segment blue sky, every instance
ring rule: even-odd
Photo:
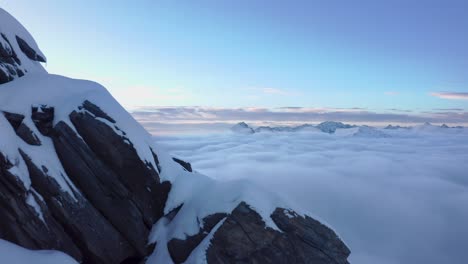
[[[357,107],[379,112],[393,110],[431,111],[435,109],[468,109],[468,1],[329,1],[205,1],[126,1],[0,0],[0,4],[28,28],[48,58],[47,68],[49,72],[78,78],[95,80],[105,85],[118,100],[127,107],[140,106],[277,107],[292,106],[326,108],[348,108]]]

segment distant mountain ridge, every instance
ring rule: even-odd
[[[336,129],[345,128],[351,128],[356,127],[355,125],[345,124],[341,122],[330,121],[326,121],[321,123],[317,125],[305,124],[297,126],[283,126],[275,127],[265,126],[261,126],[255,129],[250,128],[256,133],[263,132],[294,132],[301,131],[309,129],[314,128],[326,133],[335,133]],[[242,123],[248,127],[248,125],[244,122],[242,122],[234,126],[236,126]]]
[[[326,121],[316,125],[308,124],[304,124],[296,126],[260,126],[256,128],[252,128],[246,122],[241,122],[231,127],[231,131],[236,133],[249,134],[268,132],[272,133],[287,132],[320,132],[330,134],[334,134],[337,130],[357,128],[352,134],[356,136],[362,136],[364,135],[378,137],[388,137],[380,130],[398,130],[402,129],[407,130],[417,128],[454,128],[459,129],[464,127],[460,126],[450,127],[444,123],[440,126],[433,125],[427,122],[419,126],[410,127],[410,126],[389,125],[381,129],[375,127],[364,125],[359,126],[333,121]]]

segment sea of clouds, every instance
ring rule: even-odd
[[[332,226],[349,246],[352,252],[350,259],[352,263],[376,264],[412,263],[466,263],[468,256],[468,129],[447,129],[431,126],[422,126],[414,129],[382,130],[387,137],[357,136],[341,131],[337,135],[315,132],[258,133],[249,135],[229,133],[205,136],[159,136],[154,138],[160,147],[190,162],[196,170],[219,180],[248,179],[273,191]]]

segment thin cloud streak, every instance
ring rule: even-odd
[[[468,92],[433,92],[429,95],[443,99],[454,100],[468,100]]]
[[[277,95],[290,96],[297,95],[297,93],[295,93],[281,89],[273,88],[264,88],[263,87],[262,92],[266,94]]]
[[[460,108],[437,108],[432,110],[439,111],[464,111],[464,109]]]

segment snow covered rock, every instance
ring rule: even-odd
[[[173,160],[178,163],[186,170],[190,172],[192,172],[192,167],[190,163],[174,157]]]
[[[29,73],[36,72],[45,72],[40,62],[46,62],[45,56],[42,54],[34,40],[28,32],[17,20],[4,10],[0,8],[0,84],[5,83]]]
[[[96,83],[48,74],[37,62],[44,58],[34,42],[21,25],[4,11],[0,9],[1,30],[10,41],[18,36],[26,42],[18,40],[7,49],[16,53],[21,64],[14,59],[14,67],[35,66],[26,70],[37,72],[0,85],[0,238],[28,249],[37,250],[51,249],[63,252],[83,263],[228,263],[238,262],[247,263],[346,263],[349,251],[333,230],[306,216],[285,208],[292,208],[274,195],[260,189],[247,181],[219,182],[193,171],[190,163],[172,157],[158,148],[150,135],[112,98],[105,88]],[[243,131],[254,131],[244,123],[238,127]],[[10,244],[0,243],[0,253]]]
[[[241,122],[231,127],[231,131],[235,132],[233,133],[246,134],[252,134],[256,132],[244,122]]]
[[[17,135],[27,143],[31,145],[41,145],[41,143],[37,136],[32,131],[29,127],[22,122],[25,116],[21,115],[12,113],[5,112],[3,113],[5,117],[10,123],[14,129]]]

